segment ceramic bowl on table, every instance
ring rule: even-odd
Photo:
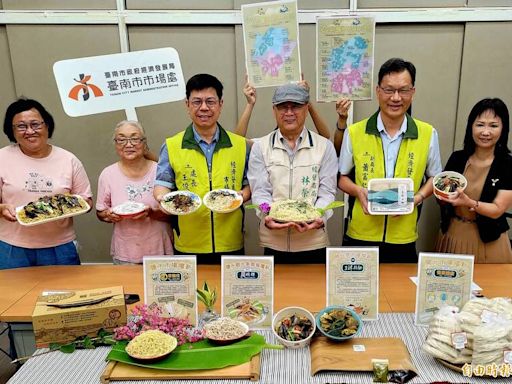
[[[316,316],[316,325],[321,334],[332,340],[341,341],[350,339],[357,336],[361,333],[363,326],[362,320],[356,312],[347,307],[339,305],[333,305],[325,308],[318,312]]]
[[[309,345],[316,329],[315,320],[314,316],[307,309],[300,307],[287,307],[282,309],[274,315],[272,323],[272,331],[279,343],[290,349],[296,349],[303,348]]]
[[[462,190],[465,190],[467,183],[467,179],[461,174],[457,172],[451,171],[444,171],[434,176],[433,181],[433,192],[436,197],[441,197],[448,198],[457,195],[457,188],[462,188]]]

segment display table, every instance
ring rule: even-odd
[[[86,289],[118,285],[123,285],[126,293],[138,293],[143,300],[143,279],[141,266],[88,265],[84,266],[63,266],[39,267],[0,271],[0,283],[3,288],[0,292],[1,313],[0,320],[9,323],[16,333],[16,327],[30,327],[32,311],[38,295],[45,290]],[[97,383],[105,365],[104,359],[109,348],[101,348],[94,351],[78,351],[70,355],[57,352],[29,360],[9,383]],[[325,265],[275,265],[275,288],[274,311],[293,305],[302,306],[314,312],[325,306]],[[385,314],[376,322],[366,322],[363,336],[396,336],[403,337],[413,358],[414,363],[424,376],[423,381],[419,378],[413,382],[443,380],[469,382],[469,378],[456,374],[434,362],[432,358],[422,353],[420,347],[425,335],[425,329],[413,326],[412,314]],[[267,383],[341,382],[354,383],[371,382],[370,375],[337,373],[321,374],[310,378],[308,349],[303,350],[265,351],[262,355],[262,382]],[[415,305],[415,286],[408,277],[416,275],[417,268],[416,264],[382,264],[380,270],[379,312],[413,312]],[[507,264],[495,265],[475,265],[474,280],[483,290],[483,294],[488,297],[511,295],[508,281],[512,273],[512,265]],[[213,287],[217,287],[220,293],[220,266],[198,266],[198,285],[205,280]],[[436,367],[436,376],[425,376],[426,372],[430,372],[429,363]],[[275,342],[270,333],[266,332],[269,342]],[[219,311],[220,298],[216,306]],[[484,382],[482,378],[474,382]]]
[[[406,343],[419,375],[408,383],[412,384],[445,381],[456,383],[502,384],[509,383],[511,379],[496,379],[468,378],[443,366],[421,350],[421,346],[426,334],[426,329],[414,326],[413,315],[409,313],[384,313],[377,322],[365,322],[361,337],[399,337]],[[110,349],[104,346],[95,350],[80,350],[70,354],[56,352],[29,359],[7,384],[69,384],[67,383],[80,384],[98,383],[107,363],[105,359]],[[261,370],[260,383],[269,384],[305,384],[342,383],[359,384],[372,382],[372,374],[368,372],[320,372],[313,376],[310,375],[310,365],[309,348],[295,350],[263,350],[261,357]],[[151,380],[151,384],[177,383],[182,384],[200,383],[205,384],[234,384],[251,383],[246,380],[177,380],[167,381]],[[269,343],[278,343],[270,331],[261,331]],[[112,384],[122,384],[134,383],[138,381],[111,381]]]

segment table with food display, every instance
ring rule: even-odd
[[[28,359],[8,383],[63,383],[130,382],[150,379],[152,383],[173,381],[183,382],[238,383],[258,380],[264,383],[357,383],[371,382],[389,368],[390,374],[385,377],[396,382],[424,383],[443,381],[450,382],[501,383],[510,382],[510,378],[492,378],[493,372],[479,372],[471,377],[464,376],[460,365],[452,364],[426,353],[424,347],[429,329],[414,325],[416,287],[409,277],[417,275],[417,264],[384,264],[379,266],[379,318],[375,321],[355,322],[356,334],[337,340],[324,336],[335,319],[348,313],[326,309],[326,267],[322,265],[286,265],[276,264],[274,274],[274,329],[259,329],[231,343],[214,343],[215,334],[222,333],[232,325],[224,323],[209,331],[211,340],[197,340],[197,351],[186,344],[180,346],[161,360],[147,362],[138,358],[141,346],[135,346],[133,362],[128,353],[126,343],[87,349],[77,349],[73,353],[51,352],[46,348],[37,350],[34,357]],[[84,265],[26,268],[0,271],[0,320],[14,327],[31,324],[35,304],[41,292],[51,290],[82,290],[121,285],[125,294],[137,294],[143,299],[144,289],[142,266]],[[512,273],[512,265],[476,264],[473,279],[482,289],[482,294],[488,298],[510,296],[509,277]],[[309,335],[306,328],[303,340],[287,342],[278,335],[282,326],[290,320],[298,327],[303,327],[308,313],[312,315],[310,325],[326,328]],[[210,287],[220,287],[221,281],[220,265],[198,265],[197,270],[198,286],[205,280]],[[183,364],[191,364],[195,369],[169,370],[165,362],[174,357],[186,357]],[[227,367],[206,369],[212,362],[217,364],[225,359]],[[509,311],[506,301],[498,303],[496,310]],[[165,341],[168,348],[175,348],[175,341]],[[299,307],[296,311],[280,312],[288,307]],[[344,328],[350,328],[351,320],[343,320]],[[246,361],[241,357],[248,350],[252,351]],[[147,368],[160,363],[162,369]],[[130,304],[127,312],[133,309],[135,304]],[[219,300],[214,307],[219,312]],[[507,339],[501,334],[499,342]]]

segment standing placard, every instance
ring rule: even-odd
[[[246,68],[249,81],[254,87],[261,87],[276,86],[301,80],[301,69],[299,49],[299,37],[297,15],[297,4],[295,0],[277,1],[243,5],[241,7],[242,13],[246,63]]]
[[[343,96],[352,100],[367,100],[372,98],[375,30],[375,19],[371,17],[319,17],[316,24],[317,42],[317,100],[326,102],[335,101]]]
[[[420,253],[418,265],[418,279],[415,314],[415,324],[426,326],[441,307],[449,305],[461,308],[470,298],[474,264],[474,256],[470,255],[464,255],[433,253]]]
[[[70,116],[81,116],[181,100],[185,98],[185,83],[179,58],[178,53],[173,47],[163,48],[65,60],[54,63],[53,70],[64,111]]]
[[[197,281],[196,256],[147,256],[143,258],[144,288],[144,298],[145,304],[151,307],[156,305],[162,308],[165,316],[170,316],[180,318],[188,318],[192,325],[197,325],[198,314],[196,293]]]
[[[361,248],[359,247],[342,247],[340,248],[327,248],[326,267],[326,272],[327,290],[326,294],[327,300],[327,306],[334,305],[342,305],[350,308],[356,312],[363,320],[378,320],[379,290],[379,251],[378,247]]]
[[[272,325],[273,309],[274,265],[273,257],[268,257],[262,256],[258,257],[240,256],[222,256],[222,316],[226,316],[243,322],[249,325],[250,328],[255,329],[268,328]]]

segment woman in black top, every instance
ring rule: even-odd
[[[475,263],[512,263],[512,251],[507,232],[509,228],[506,219],[506,211],[512,207],[512,159],[507,144],[509,132],[509,112],[503,101],[497,98],[480,100],[473,108],[468,118],[463,150],[454,152],[450,157],[445,169],[465,174],[468,184],[465,190],[459,189],[456,196],[449,198],[441,198],[441,234],[436,245],[436,251],[441,252],[475,255]]]

